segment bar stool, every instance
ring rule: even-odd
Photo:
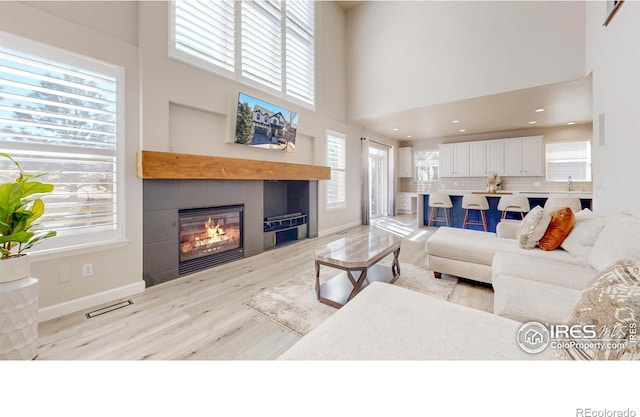
[[[447,226],[451,226],[451,215],[450,211],[453,206],[450,198],[448,194],[444,193],[439,193],[435,193],[429,194],[429,200],[428,204],[431,208],[428,222],[428,226],[430,226],[434,223],[441,222],[445,222]],[[438,209],[444,209],[444,216],[438,216]]]
[[[484,195],[468,194],[463,196],[462,202],[462,206],[465,210],[465,215],[462,228],[466,228],[467,225],[482,225],[485,232],[488,231],[487,222],[486,218],[485,211],[489,209],[488,199]],[[480,216],[480,220],[469,220],[470,211],[478,211]]]
[[[519,213],[521,219],[524,219],[526,213],[530,212],[530,206],[528,198],[524,196],[516,195],[506,195],[501,197],[498,203],[498,210],[502,211],[501,220],[515,220],[513,219],[507,219],[507,213],[511,212],[514,213]]]
[[[582,205],[580,199],[575,197],[550,196],[546,201],[544,205],[544,211],[552,211],[556,209],[566,207],[570,207],[574,213],[582,210]]]

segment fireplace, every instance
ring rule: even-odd
[[[178,228],[179,244],[179,255],[178,274],[183,275],[191,273],[244,257],[243,232],[243,225],[244,205],[226,206],[178,210],[179,224]]]

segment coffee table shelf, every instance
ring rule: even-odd
[[[320,292],[319,301],[337,308],[339,308],[347,303],[354,287],[348,277],[348,271],[343,271],[320,286]],[[393,284],[399,277],[394,275],[391,266],[375,265],[368,269],[367,273],[367,277],[360,287],[360,291],[374,281],[378,281]]]

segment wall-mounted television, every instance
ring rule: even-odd
[[[291,152],[295,151],[295,144],[298,121],[298,114],[289,110],[239,92],[236,118],[235,143],[256,147]]]

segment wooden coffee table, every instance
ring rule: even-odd
[[[328,244],[315,251],[316,292],[318,301],[339,309],[355,296],[371,282],[378,281],[393,283],[400,277],[400,268],[398,257],[400,250],[400,239],[388,233],[380,231],[373,231],[366,233],[349,235]],[[319,278],[321,264],[344,271],[321,285]],[[393,260],[391,266],[378,265],[377,263],[393,252]]]

